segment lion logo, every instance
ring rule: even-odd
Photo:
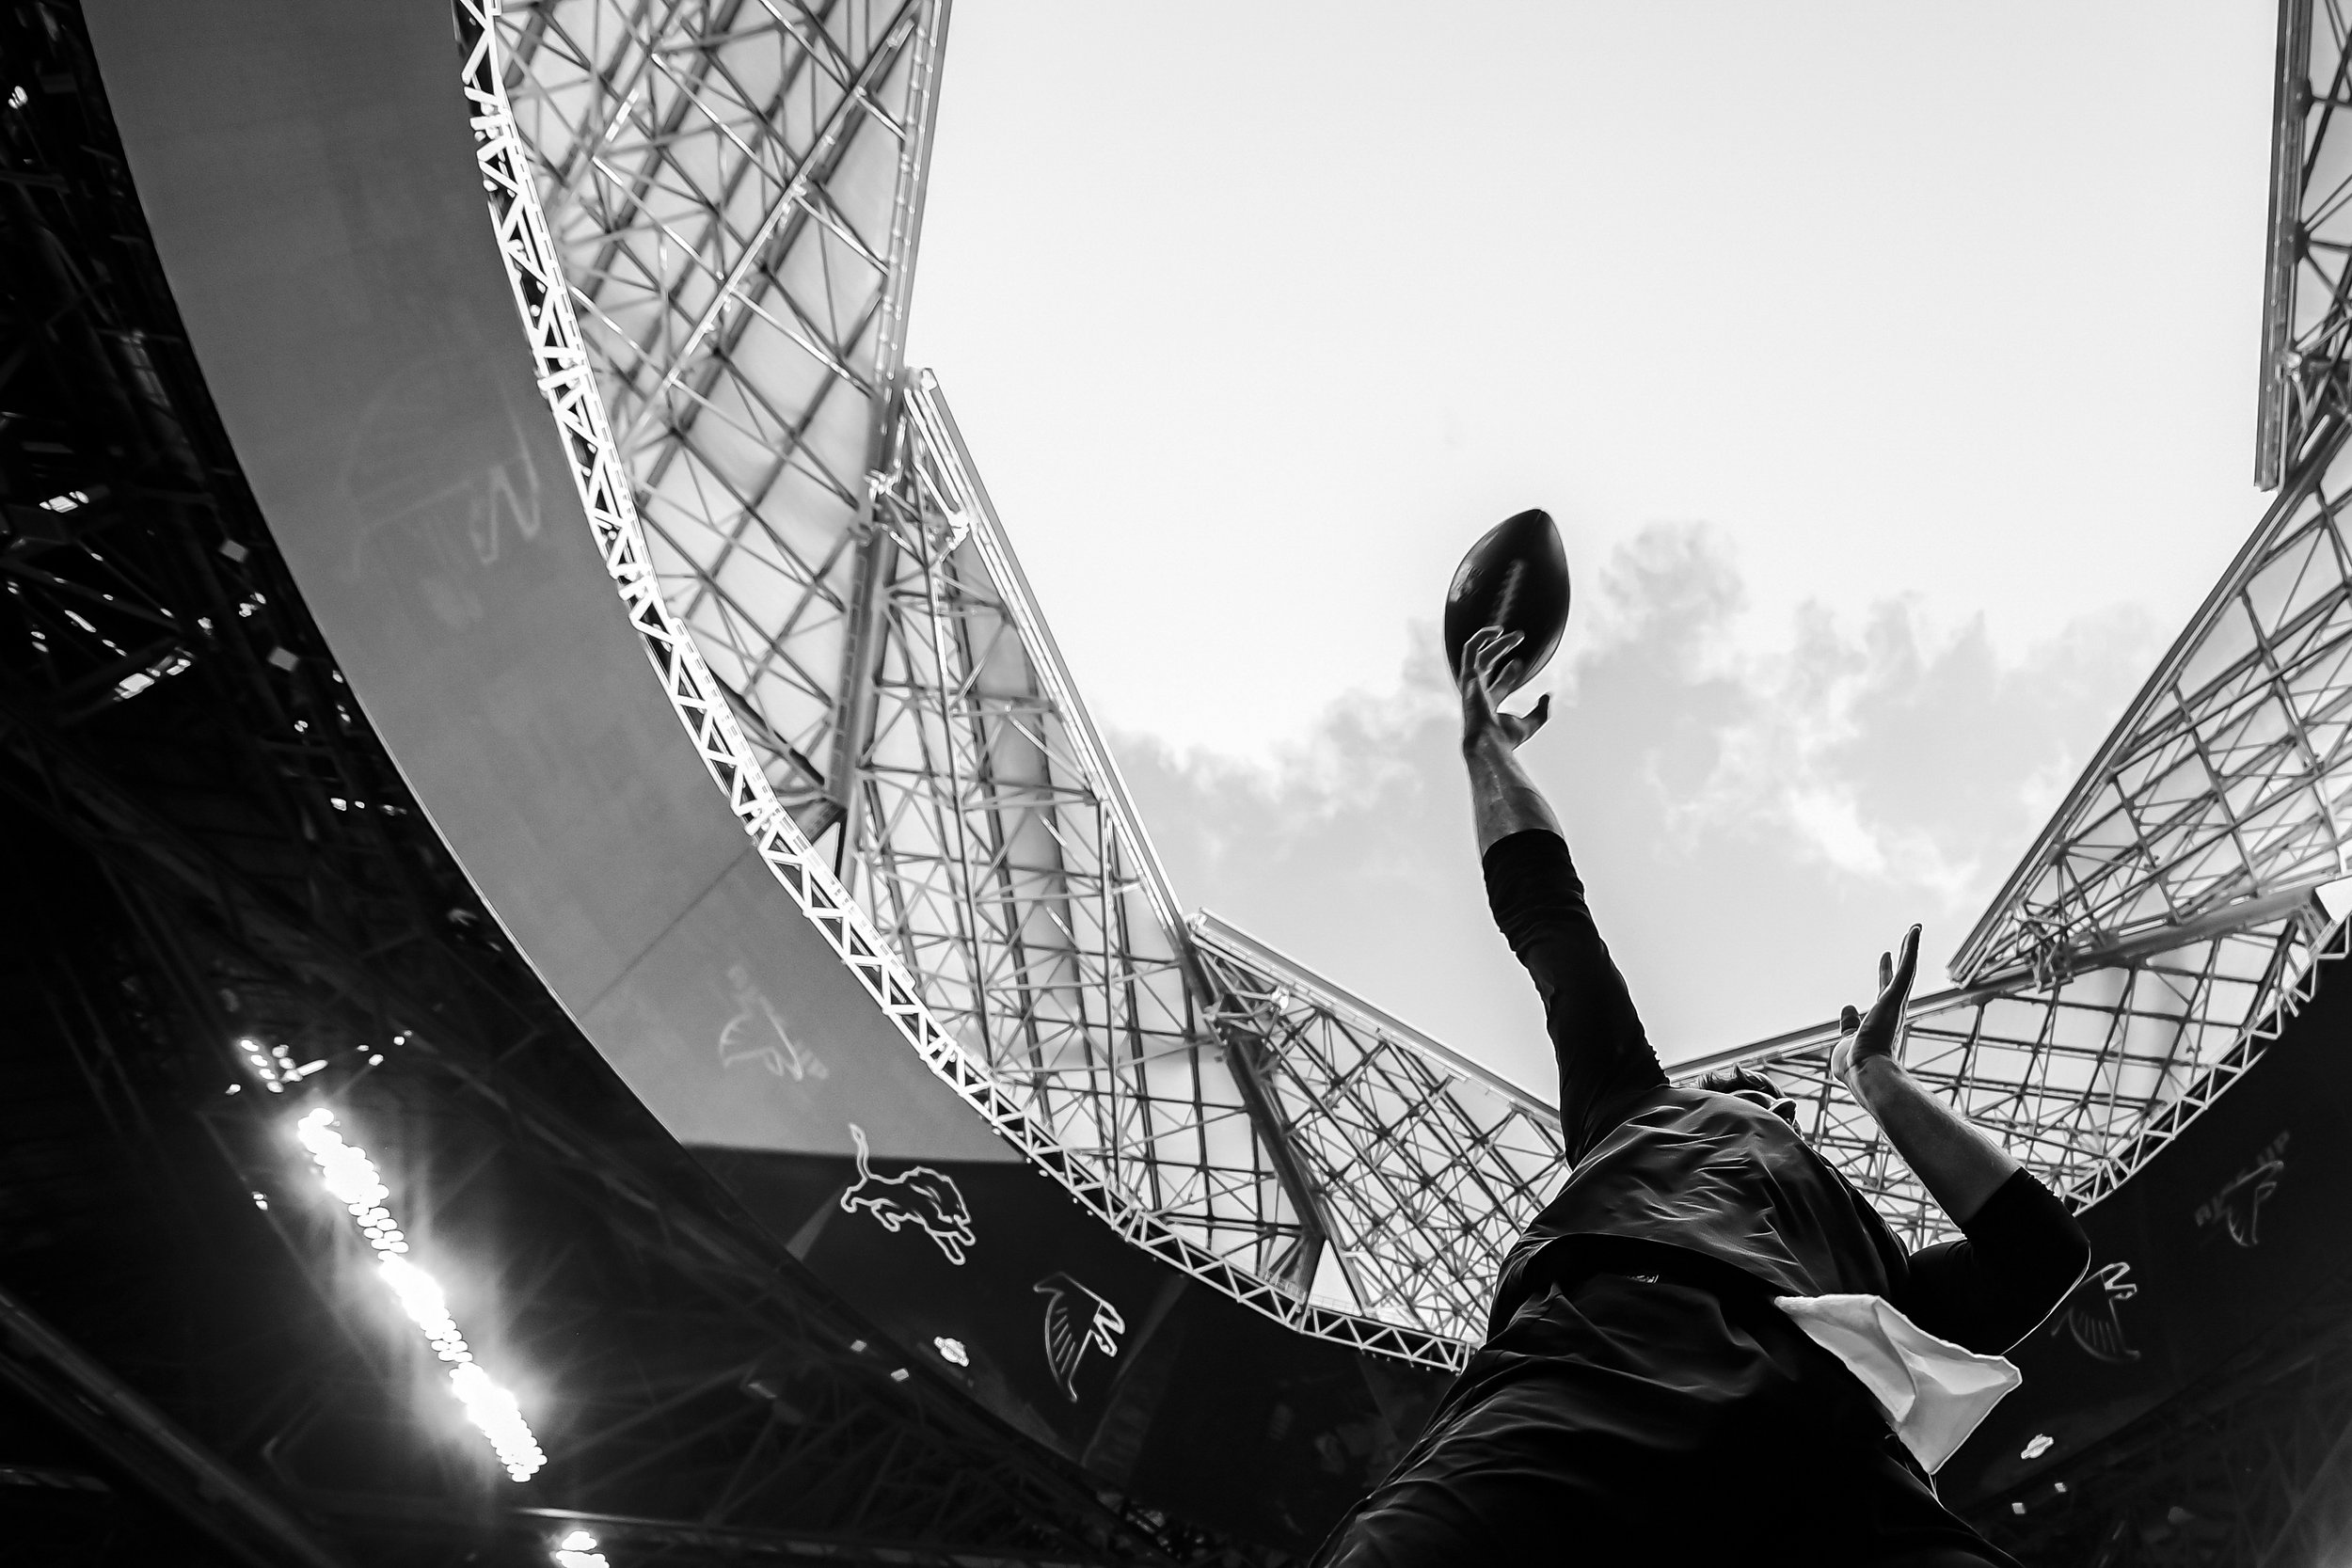
[[[1119,1338],[1127,1326],[1119,1311],[1105,1299],[1060,1271],[1033,1285],[1033,1292],[1046,1296],[1043,1331],[1047,1362],[1057,1383],[1073,1402],[1079,1401],[1075,1384],[1077,1370],[1090,1349],[1109,1358],[1119,1354]]]
[[[870,1168],[868,1141],[859,1125],[849,1124],[855,1146],[858,1180],[842,1193],[838,1205],[845,1213],[867,1209],[885,1229],[895,1234],[910,1223],[918,1227],[936,1243],[950,1263],[960,1266],[965,1262],[965,1250],[977,1243],[968,1205],[952,1177],[925,1165],[915,1164],[894,1176],[877,1177]]]

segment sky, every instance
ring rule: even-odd
[[[1562,812],[1601,923],[1663,1054],[1677,1059],[1813,1022],[1865,995],[1878,951],[1918,919],[1932,972],[1959,942],[2263,509],[2249,473],[2275,8],[2246,4],[1453,4],[1115,5],[993,0],[954,12],[911,328],[911,360],[935,369],[1067,657],[1132,785],[1178,892],[1542,1093],[1551,1092],[1538,1009],[1485,915],[1435,626],[1444,586],[1467,545],[1510,512],[1541,504],[1562,522],[1578,594],[1564,650],[1530,690],[1555,692],[1555,721],[1524,755]]]

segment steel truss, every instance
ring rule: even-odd
[[[2151,1157],[2251,1065],[2317,984],[2319,962],[2344,957],[2352,936],[2304,895],[2282,913],[2273,905],[2268,918],[2044,979],[2026,972],[1917,999],[1909,1010],[1903,1058],[1915,1073],[1994,1136],[2042,1180],[2080,1206],[2097,1200]],[[1740,1063],[1765,1067],[1802,1105],[1800,1124],[1809,1138],[1866,1193],[1907,1243],[1918,1246],[1951,1232],[1948,1220],[1828,1069],[1837,1027],[1833,1022],[1693,1063],[1690,1072]]]
[[[1906,1050],[1912,1065],[2078,1204],[2094,1202],[2146,1162],[2254,1061],[2349,941],[2318,900],[2321,888],[2346,877],[2352,764],[2352,560],[2342,523],[2352,483],[2345,445],[2347,323],[2352,323],[2352,141],[2335,128],[2347,99],[2346,20],[2338,0],[2282,0],[2257,472],[2280,494],[1954,958],[1958,990],[1914,1004]],[[1849,1101],[1832,1093],[1825,1066],[1835,1029],[1826,1025],[1708,1059],[1772,1065],[1810,1100],[1813,1131],[1861,1185],[1923,1240],[1945,1223]]]
[[[2352,940],[2321,905],[2319,890],[2346,877],[2345,815],[2352,801],[2352,558],[2343,525],[2352,473],[2341,423],[2315,435],[2301,469],[2294,476],[1955,957],[1960,989],[1913,1004],[1906,1060],[2076,1203],[2094,1202],[2146,1162],[2250,1065]],[[1762,1063],[1788,1074],[1811,1101],[1814,1134],[1919,1240],[1944,1227],[1939,1213],[1826,1074],[1835,1026],[1826,1025],[1708,1059]]]
[[[2347,55],[2347,21],[2343,0],[2280,0],[2255,466],[2257,487],[2271,490],[2305,463],[2318,440],[2348,412],[2347,350],[2352,350],[2352,140],[2338,124],[2339,114],[2352,109],[2352,56]]]
[[[1313,1331],[1376,1344],[1350,1319],[1309,1311],[1317,1301],[1458,1339],[1478,1318],[1498,1251],[1486,1244],[1530,1218],[1563,1166],[1556,1126],[1529,1098],[1365,1006],[1340,1007],[1337,990],[1224,927],[1186,926],[935,384],[926,372],[909,386],[895,463],[879,490],[896,546],[885,598],[873,737],[860,768],[867,904],[945,1025],[1067,1150],[1082,1154],[1136,1206],[1207,1252],[1284,1288],[1283,1316]]]
[[[2337,463],[2344,432],[2337,427],[2266,515],[1956,956],[1954,972],[1966,979],[2024,968],[2046,975],[2082,964],[2095,947],[2143,946],[2217,918],[2231,922],[2250,911],[2249,900],[2272,900],[2347,874],[2344,813],[2352,806],[2352,751],[2344,742],[2352,719],[2352,562],[2342,522],[2352,467]]]
[[[634,348],[617,347],[606,280],[630,215],[595,205],[621,166],[645,169],[631,189],[660,189],[673,145],[637,123],[660,95],[636,89],[645,59],[673,59],[665,84],[721,69],[741,36],[795,70],[863,71],[846,40],[912,49],[941,24],[932,10],[742,13],[695,6],[647,18],[555,3],[513,14],[458,0],[467,82],[491,212],[530,340],[610,571],[686,728],[771,868],[926,1062],[1041,1168],[1131,1241],[1244,1303],[1309,1333],[1439,1368],[1460,1364],[1486,1273],[1436,1279],[1385,1237],[1397,1216],[1362,1212],[1372,1229],[1333,1232],[1335,1206],[1282,1117],[1335,1101],[1326,1057],[1249,1033],[1250,998],[1216,991],[933,385],[903,388],[885,335],[858,338],[864,358],[768,374],[737,359],[705,372],[771,409],[801,388],[827,404],[863,392],[879,431],[860,514],[831,510],[839,537],[790,559],[829,563],[767,601],[763,650],[837,648],[851,677],[833,691],[739,680],[746,641],[698,614],[755,600],[726,576],[744,544],[811,537],[790,490],[690,517],[672,503],[650,527],[636,509],[710,417],[707,404],[671,416],[634,446],[605,412],[644,404]],[[1519,1224],[1540,1204],[1541,1187],[1503,1158],[1493,1130],[1506,1122],[1558,1167],[1556,1132],[1456,1060],[1435,1073],[1408,1042],[1367,1031],[1359,1037],[1402,1096],[1366,1085],[1350,1090],[1388,1138],[1338,1164],[1358,1173],[1385,1161],[1399,1193],[1485,1191]],[[682,245],[651,242],[644,254],[673,267],[694,319],[646,323],[630,341],[704,344],[730,309],[818,316],[789,303],[790,268],[745,261],[724,270],[739,307],[686,289],[723,271]],[[835,188],[806,199],[859,232],[880,232],[917,206],[930,75],[894,74],[903,95],[860,121],[891,140],[914,187],[869,185],[863,210]],[[660,234],[737,232],[718,206]],[[892,277],[869,278],[872,301],[903,296],[911,234]],[[809,838],[838,822],[840,878]],[[832,737],[833,775],[812,775],[818,735]],[[1431,1172],[1422,1156],[1451,1148],[1458,1173]],[[674,367],[650,385],[674,389],[689,373]]]
[[[2352,287],[2352,142],[2336,123],[2352,101],[2341,0],[2280,0],[2256,466],[2258,483],[2280,495],[1962,947],[1952,964],[1962,989],[1914,1006],[1911,1061],[2080,1204],[2095,1201],[2146,1162],[2250,1065],[2348,942],[2318,897],[2351,870],[2345,816],[2352,781],[2352,561],[2342,523],[2352,476],[2345,448]],[[1817,1029],[1731,1053],[1788,1069],[1813,1093],[1815,1122],[1883,1202],[1905,1209],[1916,1233],[1940,1222],[1823,1080],[1830,1030]]]
[[[1216,922],[1185,924],[934,383],[898,360],[946,13],[924,4],[623,8],[596,0],[548,0],[501,15],[460,0],[475,42],[467,68],[495,215],[552,405],[568,433],[606,559],[687,727],[771,865],[930,1063],[1030,1157],[1138,1244],[1304,1331],[1446,1366],[1476,1337],[1491,1267],[1565,1168],[1550,1109]],[[2344,870],[2334,788],[2347,596],[2331,436],[2303,432],[2291,484],[1961,953],[1962,988],[1914,1006],[1911,1063],[2053,1183],[2087,1203],[2135,1169],[2244,1069],[2344,944],[2312,895]],[[1826,1026],[1707,1059],[1770,1064],[1809,1105],[1810,1133],[1915,1244],[1944,1232],[1945,1219],[1829,1077]],[[810,842],[835,831],[830,864]]]
[[[2351,871],[2345,813],[2352,808],[2352,560],[2342,521],[2352,486],[2346,446],[2346,351],[2352,347],[2352,140],[2337,129],[2337,111],[2349,107],[2345,14],[2338,0],[2281,0],[2256,475],[2279,497],[1961,948],[1952,968],[1963,988],[1914,1005],[1907,1059],[2077,1203],[2094,1202],[2145,1163],[2252,1063],[2348,942],[2318,895]],[[1867,1189],[1925,1236],[1943,1222],[1826,1079],[1827,1026],[1717,1057],[1771,1063],[1798,1080],[1813,1101],[1814,1128]]]
[[[12,814],[11,864],[35,863],[46,907],[11,965],[24,998],[8,1068],[9,1199],[38,1192],[46,1225],[93,1232],[104,1305],[73,1323],[143,1358],[122,1373],[251,1486],[307,1515],[363,1522],[327,1534],[360,1560],[405,1560],[383,1517],[437,1528],[438,1555],[544,1563],[552,1519],[590,1513],[675,1562],[814,1554],[847,1561],[1240,1561],[1222,1546],[1120,1497],[986,1415],[920,1363],[898,1369],[883,1338],[783,1253],[655,1128],[501,938],[368,728],[242,485],[154,258],[77,18],[60,8],[22,8],[0,25],[39,93],[0,120],[0,311],[19,329],[0,386],[22,415],[0,457],[0,799]],[[313,1222],[294,1195],[315,1183],[285,1136],[288,1104],[244,1072],[233,1040],[262,1035],[327,1065],[302,1084],[368,1125],[401,1128],[376,1152],[405,1164],[402,1198],[413,1235],[489,1227],[497,1320],[473,1325],[555,1388],[550,1465],[521,1512],[411,1418],[415,1365],[346,1304],[349,1226]],[[46,1102],[19,1094],[37,1068],[76,1109],[71,1139],[40,1127]],[[137,1330],[183,1307],[189,1288],[222,1309],[182,1339]],[[109,1245],[108,1239],[129,1208],[147,1245]],[[67,1290],[74,1278],[34,1275],[26,1290]],[[35,1187],[37,1146],[62,1163]]]
[[[773,794],[813,836],[851,805],[836,758],[854,749],[864,712],[854,700],[871,581],[869,476],[888,444],[889,390],[899,366],[946,11],[946,0],[548,0],[463,10],[497,13],[508,67],[497,85],[533,159],[548,237],[576,307],[576,331],[595,368],[608,441],[632,488],[648,569],[757,755]]]

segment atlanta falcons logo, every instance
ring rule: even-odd
[[[1058,1271],[1033,1286],[1033,1292],[1046,1296],[1043,1333],[1047,1362],[1057,1383],[1073,1403],[1079,1398],[1075,1386],[1076,1372],[1090,1348],[1110,1358],[1119,1354],[1119,1337],[1127,1328],[1122,1317],[1107,1300]]]
[[[2257,1155],[2255,1161],[2196,1210],[2193,1218],[2200,1228],[2217,1226],[2237,1247],[2251,1248],[2260,1244],[2259,1225],[2264,1204],[2278,1192],[2286,1168],[2284,1154],[2291,1134],[2282,1131]]]
[[[2240,1247],[2250,1248],[2259,1244],[2259,1218],[2263,1204],[2277,1192],[2284,1162],[2269,1161],[2238,1177],[2217,1196],[2212,1205],[2213,1213],[2232,1241]]]
[[[2050,1331],[2053,1338],[2066,1333],[2083,1352],[2100,1361],[2118,1364],[2137,1361],[2142,1354],[2128,1344],[2119,1312],[2120,1304],[2137,1296],[2139,1285],[2125,1278],[2131,1265],[2121,1261],[2101,1266],[2088,1274],[2054,1312]]]
[[[764,1066],[771,1074],[799,1082],[812,1077],[820,1081],[830,1076],[827,1067],[815,1053],[793,1041],[784,1021],[763,992],[751,979],[746,965],[731,965],[726,973],[738,1011],[723,1028],[718,1040],[718,1052],[723,1068],[747,1063]]]
[[[855,1145],[858,1180],[840,1196],[839,1206],[845,1213],[867,1209],[885,1229],[895,1234],[908,1223],[916,1226],[938,1245],[950,1263],[960,1266],[965,1262],[965,1249],[977,1244],[968,1205],[952,1177],[926,1165],[916,1164],[893,1177],[878,1177],[870,1170],[868,1141],[859,1125],[849,1124]]]

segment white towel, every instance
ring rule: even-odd
[[[1780,1296],[1774,1302],[1813,1339],[1839,1358],[1867,1387],[1892,1428],[1931,1475],[1957,1450],[1999,1400],[2022,1382],[2020,1370],[2003,1356],[1980,1354],[1926,1333],[1882,1297],[1865,1294],[1836,1294],[1813,1297]]]

